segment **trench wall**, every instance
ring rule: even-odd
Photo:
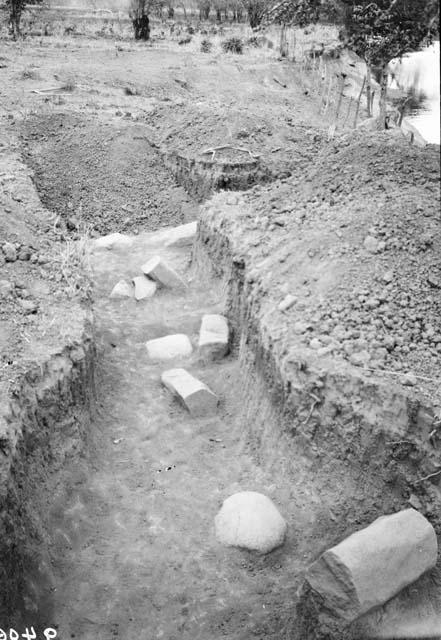
[[[47,525],[51,502],[51,492],[58,482],[57,474],[66,459],[80,453],[87,438],[91,404],[94,392],[94,373],[95,351],[91,316],[85,312],[82,333],[67,346],[53,353],[43,362],[30,363],[26,369],[13,383],[8,393],[4,395],[0,409],[0,614],[3,621],[19,623],[29,615],[34,626],[39,623],[34,619],[37,612],[44,617],[48,613],[46,603],[50,601],[51,571],[48,549],[51,535]]]

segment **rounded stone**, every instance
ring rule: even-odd
[[[215,519],[216,538],[224,545],[243,548],[265,554],[282,545],[286,536],[287,524],[272,501],[264,495],[256,492],[244,491],[233,495],[226,499]]]

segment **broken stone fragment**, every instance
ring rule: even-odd
[[[98,238],[94,241],[95,247],[99,249],[121,249],[128,248],[133,244],[133,239],[126,235],[117,232]]]
[[[297,299],[296,297],[290,294],[287,294],[283,300],[279,303],[278,308],[281,311],[285,311],[292,307],[295,303],[296,303]]]
[[[137,301],[151,297],[155,294],[157,287],[156,283],[149,279],[145,276],[138,276],[133,278],[134,288],[134,296]]]
[[[0,297],[5,296],[5,297],[11,294],[14,290],[14,285],[12,282],[5,280],[0,280]]]
[[[159,256],[155,256],[141,267],[141,269],[145,275],[154,280],[161,286],[169,288],[186,288],[186,284],[182,278]]]
[[[368,235],[365,239],[363,244],[366,250],[371,253],[377,253],[379,246],[378,248],[379,243],[377,239],[372,236]]]
[[[379,518],[367,527],[353,534],[334,547],[324,552],[317,561],[308,568],[305,578],[310,587],[323,598],[325,607],[338,617],[351,622],[373,608],[383,604],[436,565],[437,557],[437,541],[435,531],[427,519],[414,509],[407,509],[397,513]]]
[[[161,380],[165,387],[172,393],[181,399],[193,417],[199,417],[211,415],[215,414],[218,402],[218,398],[206,385],[182,368],[167,370],[161,375]]]
[[[213,360],[222,358],[228,353],[229,345],[229,332],[228,321],[224,316],[216,314],[207,314],[203,316],[199,336],[199,344],[198,342],[199,351],[205,358]]]
[[[2,248],[5,258],[6,262],[15,262],[17,259],[17,252],[15,246],[11,243],[7,242],[3,244]]]
[[[38,310],[38,305],[35,301],[27,299],[20,299],[19,302],[25,314],[32,314],[37,312]]]
[[[223,545],[243,548],[265,554],[282,545],[286,536],[287,524],[272,501],[266,496],[256,492],[246,491],[234,494],[225,500],[215,519],[215,529],[217,538]]]
[[[151,340],[146,342],[146,346],[149,357],[156,360],[164,360],[189,356],[192,352],[192,346],[188,336],[181,334],[174,334]]]
[[[114,287],[111,292],[110,297],[113,298],[123,298],[130,297],[128,298],[134,297],[134,291],[135,293],[134,287],[125,281],[121,279]]]

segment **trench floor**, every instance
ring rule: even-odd
[[[305,567],[333,542],[329,518],[334,492],[320,491],[316,475],[308,459],[295,455],[295,478],[284,473],[282,446],[263,464],[258,464],[248,448],[245,424],[254,419],[272,432],[272,415],[254,390],[255,407],[250,407],[249,389],[234,354],[208,366],[199,359],[196,350],[185,361],[150,362],[144,345],[147,340],[174,333],[187,333],[195,346],[203,313],[223,312],[222,287],[199,270],[197,275],[190,270],[191,247],[167,248],[168,231],[137,235],[129,249],[94,250],[91,259],[96,294],[95,309],[99,355],[96,411],[85,456],[67,465],[51,509],[52,537],[51,551],[53,576],[50,616],[61,640],[76,638],[83,640],[257,640],[299,640],[295,617],[296,594]],[[242,490],[258,490],[273,499],[289,524],[284,546],[265,556],[222,546],[215,539],[214,518],[225,497]],[[108,297],[116,281],[141,275],[140,265],[155,255],[162,255],[187,281],[190,287],[182,293],[160,290],[148,301],[115,300]],[[206,383],[221,399],[216,417],[194,419],[160,384],[161,371],[181,365]],[[400,633],[433,617],[429,585],[424,585],[416,604],[411,594],[394,600],[370,620],[373,637],[402,637]]]
[[[60,637],[87,640],[131,639],[202,640],[288,637],[302,555],[295,531],[313,525],[310,498],[293,498],[294,488],[272,471],[262,469],[247,455],[242,436],[241,409],[244,400],[237,362],[232,354],[216,364],[204,365],[195,354],[181,362],[152,363],[147,356],[144,341],[172,333],[187,333],[195,345],[202,315],[208,312],[222,312],[220,284],[203,278],[193,279],[188,268],[191,248],[167,249],[158,233],[139,236],[129,250],[96,250],[92,258],[97,297],[95,309],[100,360],[97,391],[98,409],[91,436],[90,455],[66,469],[66,484],[55,497],[52,515],[55,581],[53,616]],[[258,490],[273,498],[288,520],[295,506],[296,526],[291,526],[285,546],[265,557],[219,545],[214,536],[214,518],[224,499],[238,490]],[[141,274],[140,267],[151,256],[160,254],[190,281],[186,294],[168,293],[159,289],[154,298],[144,301],[110,299],[109,293],[117,280]],[[182,365],[209,385],[222,400],[215,418],[195,419],[159,384],[162,370]]]

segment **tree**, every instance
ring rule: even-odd
[[[209,18],[211,7],[211,0],[198,0],[199,16],[201,21],[210,19]]]
[[[286,29],[291,26],[304,27],[319,20],[320,14],[321,0],[283,0],[272,6],[266,8],[264,22],[267,23],[276,23],[281,25],[280,54],[284,58],[287,54]]]
[[[266,0],[244,0],[244,5],[247,12],[250,25],[252,29],[259,27],[262,22],[266,12],[267,8],[267,4]]]
[[[9,28],[10,32],[15,39],[21,35],[21,20],[23,12],[26,6],[26,5],[30,3],[26,0],[6,0],[6,7],[8,11],[9,15]],[[43,0],[36,0],[31,4],[42,4]]]
[[[20,23],[22,15],[25,5],[25,0],[7,0],[6,5],[9,15],[9,29],[11,34],[13,35],[14,39],[21,35]]]
[[[275,22],[287,26],[293,26],[304,27],[319,20],[320,14],[321,0],[283,0],[266,9],[265,16],[266,21],[271,22]]]
[[[133,25],[135,40],[149,40],[150,34],[149,13],[153,3],[149,0],[131,0],[129,8],[129,16]]]
[[[378,124],[380,129],[386,128],[386,109],[388,65],[393,58],[400,58],[405,54],[418,50],[425,44],[429,44],[438,32],[439,22],[439,8],[436,0],[377,0],[373,2],[366,0],[341,0],[345,8],[344,17],[344,29],[342,37],[346,44],[365,61],[369,78],[373,69],[378,69],[380,80],[380,114]],[[367,87],[368,101],[370,101],[370,86]]]

